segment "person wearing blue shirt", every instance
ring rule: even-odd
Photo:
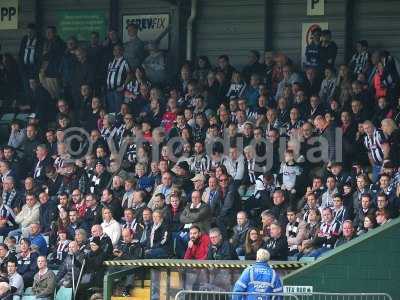
[[[236,300],[282,300],[283,298],[282,294],[283,290],[282,283],[280,278],[276,271],[271,268],[267,263],[270,259],[270,255],[268,251],[262,248],[257,251],[256,259],[257,258],[256,264],[248,267],[244,270],[240,277],[235,284],[233,291],[235,293],[249,293],[249,295],[243,295],[237,294],[231,299]],[[262,293],[271,295],[261,295]],[[271,294],[279,294],[275,296]],[[255,293],[252,296],[251,293]]]
[[[36,223],[32,223],[30,226],[30,233],[29,238],[31,243],[31,247],[36,248],[37,248],[38,253],[41,255],[47,255],[48,252],[47,243],[43,236],[40,232],[40,224]]]
[[[250,84],[244,89],[242,97],[247,100],[247,102],[248,106],[253,108],[256,107],[258,99],[260,95],[259,89],[260,81],[261,83],[260,76],[257,74],[252,74],[250,78]]]

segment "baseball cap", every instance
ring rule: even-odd
[[[190,180],[194,182],[199,181],[205,181],[206,179],[204,175],[202,174],[197,174]]]

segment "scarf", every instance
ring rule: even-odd
[[[8,192],[3,191],[2,195],[2,199],[4,200],[6,205],[10,207],[12,207],[12,203],[16,195],[16,191],[14,188],[11,192],[7,193]],[[8,193],[8,197],[7,196]]]

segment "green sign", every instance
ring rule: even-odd
[[[64,40],[71,36],[75,36],[79,41],[89,41],[90,39],[91,32],[96,31],[100,33],[100,38],[104,38],[106,34],[107,27],[105,13],[104,11],[89,11],[83,10],[81,11],[62,11],[58,12],[58,30],[59,34]]]

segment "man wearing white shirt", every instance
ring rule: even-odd
[[[113,217],[111,210],[107,208],[103,208],[102,213],[103,217],[103,221],[101,225],[103,229],[104,233],[106,233],[110,238],[112,242],[113,246],[114,246],[118,243],[121,236],[121,226]]]
[[[239,154],[238,150],[236,145],[231,145],[230,149],[229,150],[229,158],[225,161],[224,165],[226,166],[228,173],[233,179],[236,187],[239,187],[244,176],[244,156],[241,154]]]
[[[9,282],[13,293],[14,298],[12,299],[20,299],[23,293],[24,289],[24,284],[22,276],[18,273],[17,272],[17,261],[15,260],[9,260],[7,264],[7,269]]]
[[[321,201],[321,206],[323,209],[327,207],[332,208],[333,208],[333,196],[338,193],[338,190],[336,185],[336,181],[335,177],[331,176],[328,176],[326,183],[327,190],[322,194]]]

